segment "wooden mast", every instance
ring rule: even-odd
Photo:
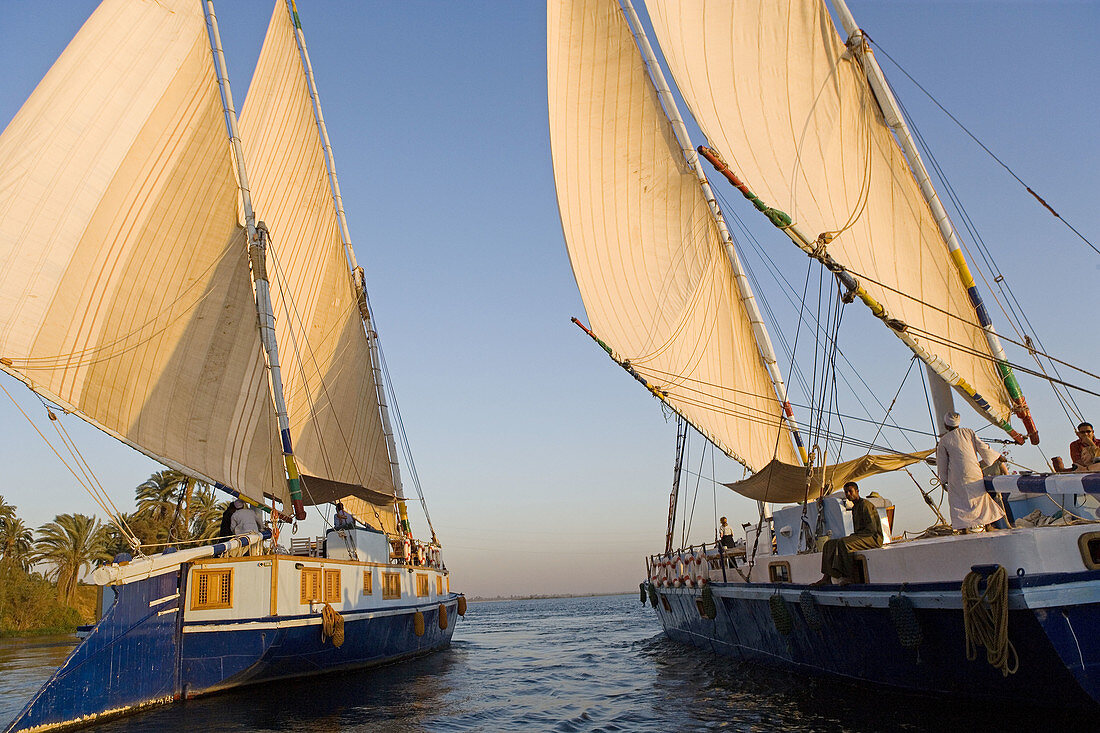
[[[212,0],[205,0],[203,6],[218,82],[221,92],[228,135],[237,172],[246,224],[248,246],[261,338],[267,357],[268,366],[277,415],[287,480],[295,517],[304,521],[306,515],[302,498],[299,475],[293,452],[288,414],[284,395],[277,341],[275,335],[275,323],[266,268],[267,229],[263,222],[257,224],[252,204],[245,163],[237,126],[237,115],[234,105]]]

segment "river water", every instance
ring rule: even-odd
[[[96,733],[213,731],[565,731],[692,731],[717,729],[737,731],[926,731],[1099,730],[1100,722],[1079,712],[997,708],[897,695],[814,680],[741,664],[671,642],[661,632],[653,612],[633,595],[581,598],[471,603],[448,650],[400,665],[279,684],[257,686],[159,708],[94,727]],[[72,638],[0,639],[0,728],[11,719],[72,648]]]

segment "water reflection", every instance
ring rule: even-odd
[[[77,639],[72,635],[18,638],[0,638],[0,728],[11,721],[23,708],[30,697],[53,673],[65,660],[77,644]]]

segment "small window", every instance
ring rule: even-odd
[[[789,562],[785,561],[769,563],[769,574],[771,582],[780,583],[787,583],[791,582],[791,571]]]
[[[363,578],[362,591],[363,595],[373,595],[373,571],[369,569],[363,571]]]
[[[1094,570],[1100,569],[1100,532],[1088,532],[1079,536],[1078,542],[1082,557],[1086,568]]]
[[[306,568],[301,570],[300,581],[300,603],[304,605],[313,602],[318,602],[322,600],[321,575],[321,568]]]
[[[436,591],[437,595],[443,595],[444,591],[443,577],[436,575]]]
[[[418,573],[416,576],[416,595],[419,597],[425,597],[429,595],[429,579],[427,574]]]
[[[222,570],[199,570],[194,573],[194,587],[191,606],[191,610],[210,609],[222,609],[232,607],[232,569]]]
[[[667,612],[671,612],[672,610],[666,596],[662,594],[660,597],[663,609]]]
[[[401,597],[401,574],[398,572],[383,572],[383,599],[397,599]]]
[[[339,602],[341,599],[341,592],[340,569],[324,570],[324,603],[330,603]]]

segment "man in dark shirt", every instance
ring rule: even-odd
[[[821,567],[823,575],[814,585],[825,585],[831,583],[831,578],[838,578],[840,585],[858,581],[853,551],[880,548],[883,543],[881,522],[875,507],[869,500],[860,498],[858,486],[855,482],[849,482],[844,485],[845,498],[853,504],[852,510],[854,530],[852,534],[842,538],[828,540],[823,547]]]

